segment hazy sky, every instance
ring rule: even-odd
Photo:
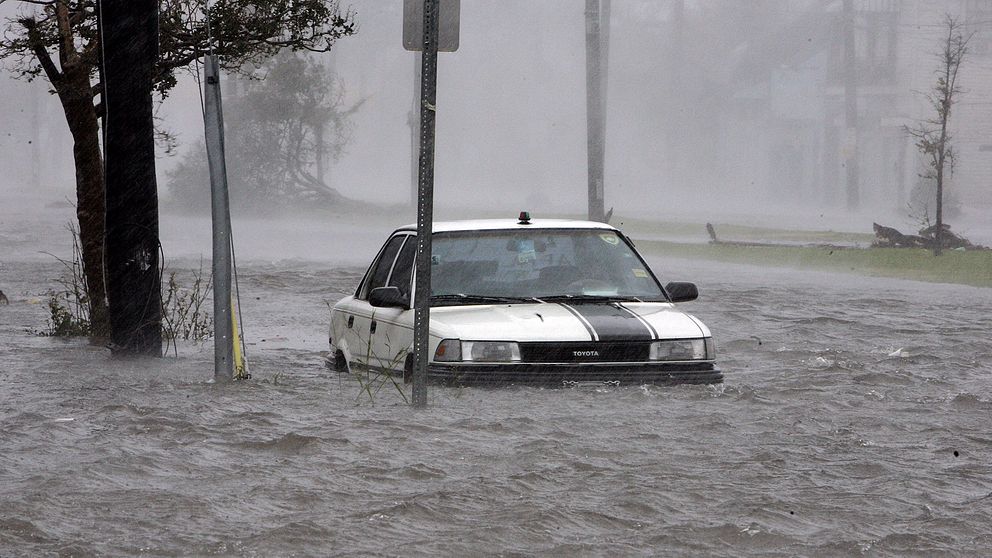
[[[740,211],[800,216],[825,214],[849,218],[838,193],[843,185],[823,172],[826,136],[815,126],[844,124],[824,111],[839,99],[839,90],[815,77],[829,50],[829,24],[840,3],[769,1],[747,4],[686,1],[686,22],[682,34],[683,66],[673,66],[672,1],[614,0],[609,72],[606,180],[606,205],[626,214],[699,216]],[[439,55],[436,172],[437,204],[486,211],[496,207],[544,212],[584,213],[586,200],[585,3],[577,0],[503,1],[462,0],[460,50]],[[335,67],[352,101],[367,100],[355,117],[354,137],[341,160],[330,166],[330,183],[345,195],[378,201],[405,201],[410,197],[411,138],[408,120],[414,96],[415,54],[402,49],[402,5],[401,1],[357,0],[348,4],[357,14],[359,33],[341,40],[333,53],[320,56]],[[863,123],[889,127],[860,141],[866,151],[862,177],[867,207],[851,225],[863,228],[878,213],[898,216],[915,179],[914,152],[905,140],[894,149],[885,145],[923,104],[912,97],[931,75],[933,42],[939,24],[933,3],[909,2],[898,26],[901,70],[908,74],[891,87],[901,110],[877,118],[872,112],[889,102],[882,94],[862,101]],[[44,188],[72,194],[72,174],[58,101],[46,96],[42,102],[42,144],[61,146],[46,155]],[[185,79],[158,112],[167,128],[179,135],[181,155],[203,137],[196,82]],[[34,122],[23,115],[0,136],[0,159],[15,170],[6,175],[7,188],[20,189],[31,174],[24,167],[23,149]],[[964,77],[971,107],[961,120],[992,122],[986,92],[992,63],[982,49]],[[790,115],[750,120],[745,108],[752,98],[758,102],[815,115],[818,121],[789,121]],[[985,163],[992,148],[982,151],[980,125],[962,135],[969,143],[959,151],[964,169]],[[41,89],[13,83],[5,74],[0,81],[6,107],[24,111],[24,100]],[[972,184],[966,202],[987,217],[992,198]],[[167,197],[165,173],[178,158],[160,160],[161,192]],[[905,183],[896,194],[889,185],[901,171]],[[8,15],[17,2],[7,3],[0,10]]]
[[[557,206],[578,211],[585,208],[585,69],[584,18],[582,6],[572,0],[537,3],[505,3],[463,2],[459,51],[439,55],[436,178],[438,199],[462,205],[466,202],[488,204],[514,197],[522,202],[539,191],[566,192],[575,184],[581,200],[554,194],[545,196]],[[339,41],[336,53],[323,56],[334,64],[352,100],[367,99],[355,119],[354,140],[341,160],[331,168],[331,182],[345,194],[383,201],[407,200],[410,192],[411,137],[407,119],[415,95],[414,72],[417,54],[402,49],[402,4],[362,1],[350,4],[358,12],[359,33]],[[180,123],[184,138],[200,133],[194,121],[199,117],[195,90],[188,88],[166,107],[170,118]]]

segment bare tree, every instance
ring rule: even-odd
[[[923,120],[913,127],[906,126],[906,130],[915,140],[915,144],[924,158],[927,167],[921,178],[935,181],[936,189],[935,211],[936,223],[933,234],[933,247],[934,255],[941,255],[944,239],[943,204],[945,178],[952,174],[955,154],[951,143],[952,137],[948,129],[951,108],[962,91],[958,83],[959,68],[967,52],[967,46],[972,34],[964,34],[962,23],[952,15],[945,14],[944,27],[946,32],[941,41],[941,49],[937,54],[939,64],[935,74],[937,78],[936,84],[926,97],[936,115]]]

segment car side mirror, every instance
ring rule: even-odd
[[[370,291],[368,299],[370,305],[374,307],[398,307],[406,309],[409,308],[409,300],[400,291],[398,287],[392,286],[374,288]]]
[[[671,282],[666,285],[665,289],[668,293],[672,302],[686,302],[698,299],[698,289],[694,283],[686,282]]]

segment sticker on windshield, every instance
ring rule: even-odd
[[[518,256],[518,263],[523,264],[537,259],[534,240],[520,240],[517,246]]]
[[[434,265],[439,265],[441,260],[440,256],[435,254],[431,256],[431,264]]]
[[[636,269],[632,269],[632,272],[635,277],[642,278],[648,278],[648,273],[643,269],[634,268]]]
[[[615,246],[619,244],[620,240],[615,234],[609,233],[605,233],[599,235],[602,240],[607,243]]]

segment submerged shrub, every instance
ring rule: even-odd
[[[177,340],[200,341],[208,339],[213,335],[212,320],[204,305],[211,292],[212,284],[210,275],[204,276],[202,262],[200,268],[192,273],[193,282],[190,287],[183,286],[177,278],[177,272],[170,273],[168,281],[162,285],[162,336],[165,341],[173,343]],[[68,228],[73,237],[73,255],[71,260],[66,260],[53,255],[63,266],[63,275],[55,280],[59,287],[47,292],[49,315],[45,335],[64,337],[89,336],[92,332],[88,290],[82,266],[82,257],[78,233],[71,224]]]
[[[181,286],[176,277],[176,272],[171,272],[167,283],[163,284],[162,303],[162,320],[163,337],[167,342],[176,340],[199,341],[209,339],[213,334],[211,315],[203,308],[213,285],[210,276],[204,277],[201,261],[201,268],[194,272],[192,286],[188,288]]]
[[[51,289],[48,293],[48,302],[49,316],[47,320],[48,328],[45,334],[49,336],[71,337],[80,336],[89,336],[91,329],[89,319],[88,304],[85,299],[85,295],[81,298],[73,296],[72,292],[66,291],[58,292]]]

